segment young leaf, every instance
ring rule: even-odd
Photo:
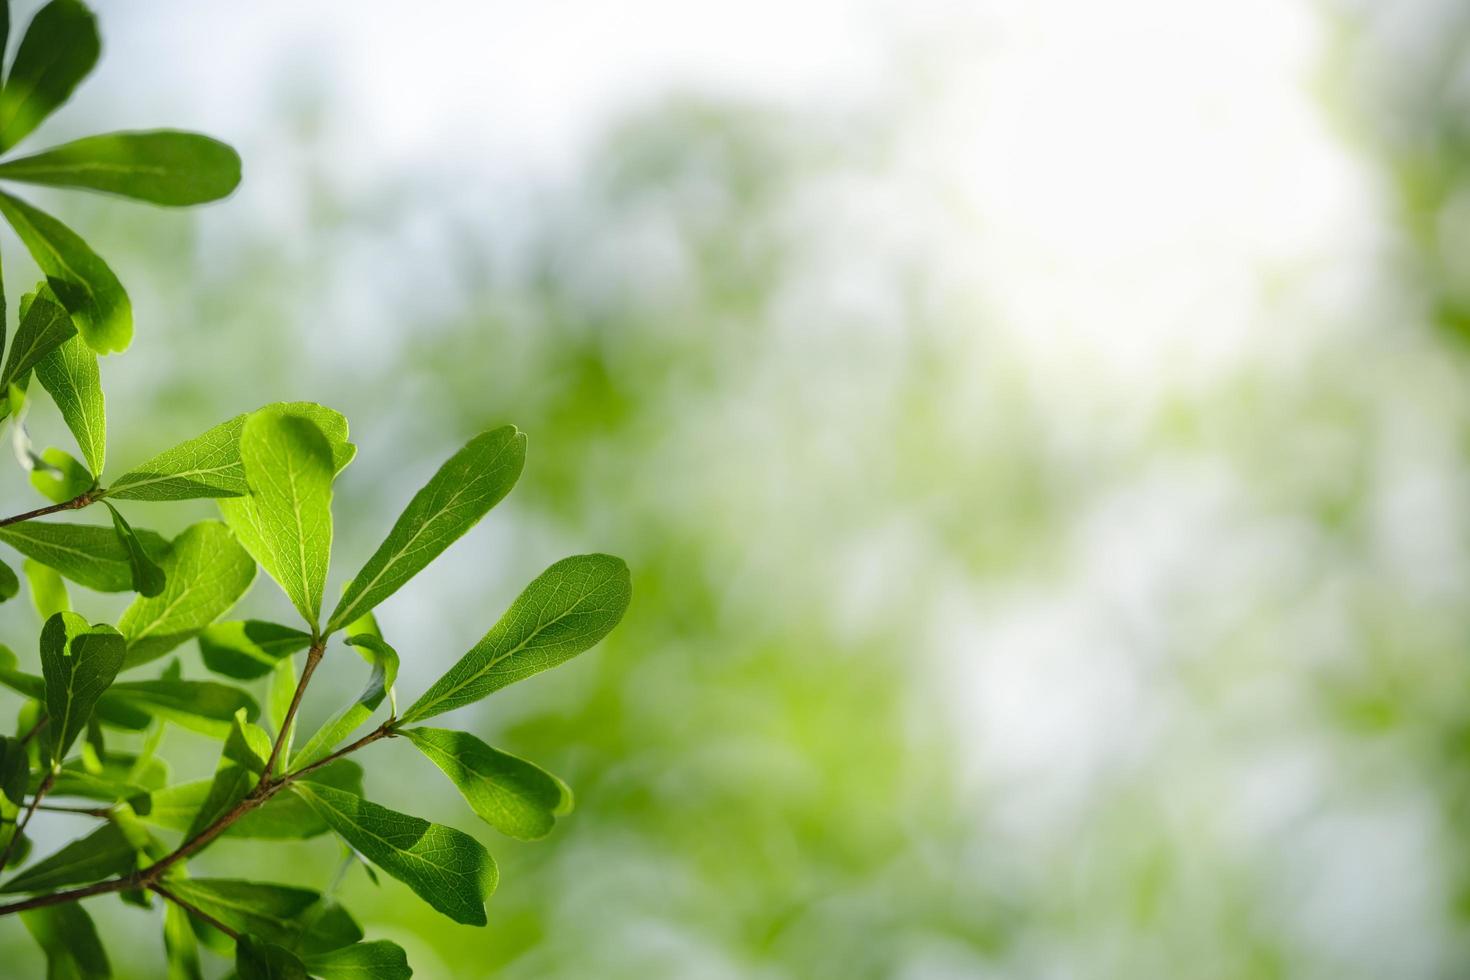
[[[100,592],[132,591],[133,576],[128,552],[111,526],[105,526],[27,521],[0,528],[0,539],[27,557],[52,568],[69,580]],[[168,542],[154,532],[136,528],[133,533],[154,561],[161,560],[168,550]]]
[[[0,152],[14,146],[68,99],[73,90],[92,69],[100,53],[100,42],[94,17],[85,5],[75,0],[52,0],[34,16],[19,46],[0,95]]]
[[[108,502],[103,501],[111,514],[116,534],[127,552],[131,572],[133,589],[145,598],[157,597],[164,591],[166,572],[148,554],[120,512]]]
[[[48,963],[47,980],[104,980],[113,976],[106,954],[90,916],[78,903],[73,902],[34,909],[21,913],[22,922],[44,951]]]
[[[38,184],[96,190],[168,206],[188,206],[216,200],[229,194],[239,184],[241,169],[240,157],[229,145],[196,133],[160,130],[112,133],[84,138],[29,156],[0,163],[0,178]]]
[[[118,622],[119,628],[128,641],[127,669],[158,658],[193,637],[228,610],[240,599],[252,583],[257,568],[226,526],[218,521],[204,521],[188,527],[172,544],[160,563],[165,579],[163,590],[150,598],[146,593],[131,604]]]
[[[73,336],[39,360],[34,369],[37,378],[55,402],[84,457],[93,477],[100,477],[105,463],[106,435],[105,402],[96,355],[80,337]]]
[[[4,562],[0,562],[0,602],[5,602],[17,595],[20,587],[18,578],[11,567]]]
[[[50,469],[38,467],[31,470],[29,477],[32,486],[54,503],[64,503],[74,499],[92,488],[94,484],[92,475],[83,464],[62,450],[51,446],[41,454],[41,459]]]
[[[86,884],[136,870],[137,851],[133,840],[115,823],[109,821],[87,836],[71,842],[55,853],[41,860],[0,886],[0,893],[45,892],[72,885]]]
[[[241,935],[236,945],[236,970],[239,980],[309,980],[305,967],[295,954],[280,946],[260,941],[248,935]]]
[[[36,365],[76,335],[77,330],[67,310],[51,291],[43,284],[30,300],[20,321],[3,370],[0,374],[0,388],[22,382]]]
[[[386,940],[362,942],[325,953],[305,956],[305,965],[310,974],[323,980],[408,980],[413,974],[403,949],[396,944]]]
[[[58,612],[70,611],[71,605],[64,581],[54,569],[30,558],[25,558],[23,565],[23,571],[29,585],[33,605],[43,621]]]
[[[484,902],[498,882],[498,871],[492,858],[479,842],[460,831],[387,809],[351,794],[309,782],[291,783],[291,790],[306,800],[342,839],[384,871],[405,883],[431,906],[460,924],[486,925]]]
[[[477,523],[513,487],[524,466],[526,439],[512,425],[478,434],[444,464],[410,502],[382,544],[348,586],[326,626],[329,633],[361,616],[386,599]]]
[[[307,648],[311,641],[310,635],[294,628],[259,620],[216,622],[199,633],[198,641],[205,666],[216,673],[242,680],[254,679],[269,673],[281,659]]]
[[[402,715],[402,722],[421,720],[473,702],[516,681],[555,666],[595,645],[619,622],[630,600],[631,588],[627,565],[611,555],[595,554],[569,557],[550,566],[519,596],[491,631]]]
[[[170,902],[165,904],[164,937],[168,968],[167,980],[203,980],[197,940],[190,924],[190,914],[180,907]]]
[[[297,721],[292,717],[288,725],[287,720],[298,682],[294,661],[290,658],[282,658],[273,669],[268,692],[268,706],[272,727],[283,741],[281,750],[277,757],[277,772],[282,772],[290,755],[295,736]]]
[[[216,772],[207,795],[185,834],[186,839],[193,837],[225,814],[247,795],[259,780],[271,751],[271,738],[260,728],[247,722],[242,711],[234,718],[234,725],[225,743]]]
[[[306,744],[292,762],[292,768],[302,768],[327,756],[349,735],[367,720],[387,696],[397,677],[400,659],[394,649],[379,638],[369,634],[359,634],[348,638],[347,642],[356,647],[372,667],[368,682],[355,701],[335,714]]]
[[[434,728],[411,728],[400,732],[448,776],[479,816],[502,833],[523,840],[538,839],[551,832],[557,815],[570,811],[571,795],[562,782],[533,764],[495,749],[468,733]]]
[[[251,493],[247,496],[248,514],[229,508],[224,514],[245,547],[282,588],[313,630],[318,622],[332,539],[331,511],[333,468],[331,444],[316,423],[303,416],[266,412],[254,414],[243,427],[239,447]]]
[[[67,612],[56,614],[45,622],[40,639],[40,652],[49,722],[47,732],[52,748],[53,762],[59,765],[75,738],[84,728],[101,695],[112,683],[121,666],[126,649],[123,637],[112,627],[104,625],[89,626],[81,616]]]
[[[0,193],[0,212],[11,225],[47,278],[50,287],[72,318],[77,330],[90,348],[100,354],[125,350],[132,339],[133,323],[130,299],[113,272],[76,233],[54,217],[11,195]]]

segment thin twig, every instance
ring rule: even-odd
[[[68,806],[48,804],[38,804],[36,809],[48,812],[66,813],[104,818],[110,817],[113,812],[110,808],[93,808]]]
[[[305,767],[287,774],[286,780],[296,780],[372,743],[385,737],[394,737],[398,734],[394,728],[397,719],[390,718],[378,728],[354,742]]]
[[[100,493],[96,490],[90,490],[70,500],[9,517],[0,519],[0,527],[22,522],[67,510],[74,510],[84,508],[100,498]]]
[[[35,812],[55,781],[56,770],[51,769],[43,779],[24,814],[19,819],[13,834],[0,855],[0,872],[3,870]]]
[[[35,724],[24,735],[20,737],[20,744],[24,746],[46,726],[49,721],[49,715],[43,713]]]
[[[181,899],[156,882],[149,885],[150,889],[164,898],[173,903],[200,920],[227,935],[232,939],[238,941],[240,937],[240,933],[207,913],[186,901]]]
[[[256,791],[261,792],[263,787],[268,787],[275,779],[274,775],[277,762],[288,737],[308,684],[323,655],[325,641],[318,640],[308,649],[306,662],[289,706],[279,729]]]

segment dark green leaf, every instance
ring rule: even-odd
[[[308,804],[292,794],[278,793],[257,809],[251,811],[234,823],[226,832],[227,836],[260,839],[305,839],[325,833],[329,828]],[[128,800],[141,819],[152,826],[185,833],[208,798],[214,779],[202,779],[165,788]],[[362,793],[362,768],[349,760],[341,760],[309,774],[305,779],[358,795]]]
[[[411,728],[401,732],[449,777],[479,816],[504,834],[523,840],[539,839],[550,832],[557,816],[571,810],[571,794],[560,780],[531,763],[493,748],[468,733],[434,728]]]
[[[97,711],[102,721],[123,727],[141,729],[152,719],[163,719],[213,738],[226,739],[231,729],[235,713],[243,709],[251,721],[259,716],[259,706],[249,694],[237,688],[215,682],[159,679],[144,681],[118,682],[104,695]]]
[[[100,354],[125,350],[132,339],[133,323],[130,299],[111,269],[76,233],[54,217],[11,195],[0,193],[0,212],[13,227],[44,274],[52,291],[71,316],[75,327],[90,348]]]
[[[101,624],[90,627],[80,615],[63,611],[46,620],[40,639],[40,653],[49,723],[46,732],[52,748],[52,758],[58,765],[77,736],[85,727],[94,707],[121,667],[126,648],[124,639],[114,628]]]
[[[302,768],[324,758],[350,734],[368,720],[389,693],[397,677],[399,666],[399,657],[393,648],[377,637],[369,634],[360,634],[348,638],[347,642],[356,647],[372,667],[368,682],[356,700],[336,713],[302,748],[292,762],[292,768]]]
[[[115,531],[127,553],[131,572],[133,589],[142,597],[133,605],[159,595],[164,591],[166,572],[151,557],[138,540],[130,526],[115,507],[108,502],[104,502],[111,514]],[[170,559],[176,558],[178,548],[171,550]],[[184,591],[176,588],[174,592]]]
[[[269,673],[281,659],[307,648],[310,644],[310,635],[294,628],[259,620],[247,620],[215,623],[200,633],[198,640],[204,663],[211,671],[239,679],[254,679]]]
[[[19,580],[11,567],[6,563],[0,561],[0,602],[5,602],[17,595],[20,588]]]
[[[191,926],[189,913],[173,903],[165,903],[164,937],[168,968],[167,980],[203,980],[197,941]]]
[[[239,980],[308,980],[306,969],[298,957],[284,948],[257,940],[247,935],[242,935],[237,943],[236,966]]]
[[[51,797],[76,796],[110,803],[123,800],[158,789],[165,785],[169,775],[169,766],[161,759],[121,753],[110,753],[97,768],[90,768],[80,760],[68,761],[57,776],[51,790]]]
[[[112,526],[104,526],[28,521],[0,528],[0,539],[28,557],[54,569],[66,578],[86,587],[103,592],[132,591],[132,571],[127,551]],[[168,551],[168,543],[159,535],[143,529],[135,529],[135,535],[155,560],[161,559]]]
[[[205,521],[191,526],[175,539],[161,561],[165,582],[163,590],[154,597],[142,596],[130,605],[119,621],[119,629],[128,639],[127,669],[154,660],[193,637],[226,612],[241,598],[254,579],[256,566],[225,525],[217,521]]]
[[[103,980],[112,976],[109,963],[95,927],[89,915],[78,903],[73,902],[34,909],[21,913],[22,922],[44,951],[48,963],[46,980]]]
[[[229,194],[240,183],[240,156],[226,144],[196,133],[159,130],[113,133],[83,138],[31,156],[0,163],[0,179],[102,191],[168,206],[187,206],[216,200]]]
[[[74,437],[94,477],[100,477],[105,463],[106,437],[105,401],[96,354],[80,337],[72,336],[37,362],[34,369],[36,377],[52,397]]]
[[[498,869],[483,845],[467,834],[383,807],[349,793],[308,782],[292,783],[291,790],[305,799],[340,837],[378,867],[406,884],[435,909],[461,924],[486,925],[484,902],[498,882]]]
[[[25,558],[23,565],[23,571],[29,585],[33,604],[43,621],[58,612],[69,611],[71,607],[68,593],[64,582],[56,570],[33,559]]]
[[[473,702],[519,680],[555,666],[593,646],[619,622],[630,600],[631,588],[627,566],[615,556],[594,554],[570,557],[551,565],[519,596],[496,625],[462,659],[402,715],[405,722],[424,719]]]
[[[271,739],[261,728],[246,722],[243,711],[236,715],[233,728],[226,740],[209,792],[186,832],[186,838],[191,838],[223,816],[250,792],[259,781],[271,751]]]
[[[75,0],[52,0],[34,16],[18,48],[0,96],[0,152],[14,146],[68,99],[74,89],[94,67],[100,51],[100,42],[94,17],[85,5]]]
[[[73,500],[93,487],[94,481],[91,474],[85,466],[65,451],[52,447],[41,453],[41,459],[49,468],[37,467],[31,470],[29,477],[32,486],[53,503],[63,503]]]
[[[380,940],[360,943],[329,952],[307,956],[304,963],[311,975],[327,980],[408,980],[413,974],[403,949],[391,941]]]
[[[249,496],[222,501],[225,516],[247,550],[277,582],[313,630],[319,618],[332,538],[331,510],[333,467],[331,444],[315,422],[303,416],[273,412],[259,412],[248,419],[241,433],[240,452],[251,491]]]
[[[30,297],[25,313],[21,318],[3,370],[0,374],[0,389],[14,383],[21,383],[38,363],[54,352],[78,333],[72,317],[50,289],[42,284],[35,295]]]
[[[23,804],[29,784],[30,766],[29,754],[19,738],[0,736],[0,792],[15,804]]]
[[[44,892],[72,885],[88,884],[106,878],[129,873],[136,868],[137,850],[133,841],[116,823],[108,822],[87,836],[69,843],[59,851],[41,860],[0,886],[0,893]]]
[[[447,461],[409,503],[378,550],[373,554],[345,591],[329,621],[327,631],[332,632],[369,611],[413,577],[480,520],[513,487],[524,466],[526,439],[512,425],[479,434]]]
[[[321,899],[316,891],[282,885],[230,879],[190,878],[169,881],[168,890],[179,898],[239,932],[247,932],[276,943],[289,946],[299,933],[301,917]]]

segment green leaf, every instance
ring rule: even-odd
[[[129,873],[136,869],[137,851],[134,842],[116,823],[108,822],[87,836],[71,842],[55,853],[41,860],[0,886],[0,893],[44,892],[72,885],[88,884],[106,878]]]
[[[277,793],[261,806],[247,813],[226,830],[226,836],[257,839],[307,839],[327,832],[328,826],[307,804],[293,794]],[[188,830],[200,808],[204,806],[214,782],[213,778],[191,781],[160,789],[128,799],[140,819],[153,826],[182,833]],[[343,759],[317,770],[303,778],[358,795],[362,792],[362,769],[354,761]]]
[[[369,634],[358,634],[347,639],[347,643],[356,647],[372,667],[367,684],[354,702],[337,712],[303,747],[291,763],[291,768],[303,768],[327,756],[349,735],[369,719],[391,690],[399,671],[399,658],[395,650],[379,638]]]
[[[571,809],[571,793],[560,780],[531,763],[493,748],[468,733],[421,727],[400,732],[448,776],[479,816],[502,833],[523,840],[533,840],[546,836],[554,826],[556,817]]]
[[[103,980],[112,976],[110,965],[94,924],[86,911],[76,901],[31,910],[21,913],[22,922],[41,947],[47,958],[47,980]]]
[[[18,805],[24,803],[30,776],[30,761],[26,746],[22,744],[19,738],[0,736],[0,792],[13,803]]]
[[[51,744],[53,762],[59,764],[78,734],[86,727],[87,721],[102,694],[112,683],[121,667],[126,648],[124,639],[114,628],[102,624],[89,626],[83,617],[64,611],[47,620],[41,633],[40,652],[49,722],[46,731]]]
[[[68,99],[74,89],[95,65],[100,51],[100,42],[94,17],[85,5],[75,0],[52,0],[34,16],[18,48],[0,96],[0,152],[14,146]]]
[[[128,555],[133,588],[141,597],[138,602],[161,595],[165,586],[166,574],[163,568],[153,561],[135,535],[131,527],[111,503],[103,501],[111,514],[115,531]],[[177,548],[172,548],[169,558],[176,557]]]
[[[189,913],[173,903],[165,903],[164,937],[168,968],[167,980],[203,980],[197,940],[191,926]]]
[[[320,900],[320,895],[314,891],[297,887],[232,879],[189,878],[169,881],[168,888],[174,895],[239,932],[245,932],[288,946],[300,931],[299,922],[304,913]]]
[[[199,134],[166,130],[112,133],[84,138],[33,155],[0,163],[0,178],[38,184],[96,190],[168,206],[188,206],[220,199],[236,189],[242,173],[239,155],[224,143]]]
[[[236,959],[236,968],[239,980],[308,980],[306,969],[299,958],[289,951],[279,946],[260,941],[248,935],[242,935],[237,942]]]
[[[119,629],[128,639],[127,669],[158,658],[199,633],[226,612],[243,596],[253,581],[257,567],[226,526],[218,521],[205,521],[192,525],[176,538],[161,561],[165,582],[162,591],[150,598],[146,593],[131,604],[119,621]]]
[[[332,539],[331,513],[333,465],[331,444],[315,422],[303,416],[263,411],[248,419],[240,437],[240,451],[251,493],[246,498],[248,511],[225,509],[226,518],[248,551],[278,583],[314,631],[318,622]]]
[[[214,623],[200,633],[198,640],[205,666],[214,672],[238,679],[254,679],[269,673],[281,659],[307,648],[311,641],[310,635],[294,628],[259,620],[246,620]]]
[[[510,684],[557,665],[595,645],[619,622],[632,596],[628,568],[618,557],[595,554],[566,558],[547,568],[515,601],[497,624],[401,717],[404,722],[420,720],[472,703]]]
[[[498,882],[498,871],[492,858],[479,842],[460,831],[388,809],[351,794],[308,782],[291,783],[291,790],[307,801],[339,836],[379,868],[408,885],[431,906],[460,924],[486,925],[484,902]]]
[[[359,943],[329,952],[307,956],[304,964],[311,975],[327,980],[407,980],[413,975],[404,950],[396,944],[386,940]]]
[[[235,713],[243,709],[251,721],[259,716],[259,706],[249,694],[237,688],[215,682],[159,679],[116,683],[104,694],[98,709],[100,720],[120,727],[142,729],[153,719],[163,719],[212,738],[225,739],[230,732]]]
[[[92,488],[95,481],[85,466],[65,451],[52,447],[46,449],[41,455],[41,459],[51,470],[36,467],[30,471],[29,478],[33,487],[54,503],[65,503],[74,499]]]
[[[329,633],[369,611],[400,588],[475,524],[512,489],[524,466],[526,438],[512,426],[506,426],[477,435],[445,463],[410,502],[385,539],[344,592],[327,626]]]
[[[25,558],[23,565],[23,571],[29,585],[33,604],[43,621],[58,612],[70,611],[71,607],[68,593],[64,582],[56,570],[33,559]]]
[[[11,567],[4,562],[0,562],[0,602],[5,602],[17,595],[20,587],[19,580]]]
[[[110,803],[127,799],[159,789],[166,783],[170,769],[164,760],[111,752],[102,762],[101,766],[93,770],[80,760],[67,761],[55,779],[51,791],[53,797],[75,796]]]
[[[127,549],[119,539],[114,527],[34,521],[0,527],[0,539],[27,557],[52,568],[69,580],[100,592],[132,591],[133,575]],[[167,541],[153,532],[135,528],[135,535],[153,560],[161,560],[169,548]]]
[[[97,356],[80,337],[72,336],[37,362],[34,369],[36,377],[55,402],[84,457],[93,477],[100,477],[105,463],[106,437],[105,399],[101,385]]]
[[[277,771],[282,773],[291,753],[298,721],[293,717],[287,726],[287,720],[298,683],[294,660],[283,657],[273,669],[268,692],[268,706],[272,727],[283,741],[281,750],[277,757]]]
[[[131,342],[133,327],[131,304],[126,292],[110,268],[76,233],[54,217],[11,195],[0,193],[0,212],[11,225],[45,275],[51,289],[71,316],[77,330],[90,348],[100,354],[125,350]]]
[[[250,792],[259,781],[271,751],[271,739],[262,729],[245,721],[244,711],[235,716],[233,727],[225,743],[209,792],[185,834],[186,839],[193,837],[222,817]]]
[[[0,374],[0,389],[14,383],[20,384],[37,365],[76,335],[77,329],[71,316],[52,291],[42,284],[29,300],[25,313],[21,318],[3,370]]]

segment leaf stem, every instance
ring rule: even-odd
[[[390,718],[379,727],[363,737],[309,765],[287,774],[283,779],[292,780],[298,779],[372,743],[386,737],[397,737],[396,719]]]
[[[0,855],[0,872],[4,868],[41,802],[54,784],[56,773],[56,769],[51,769],[42,781],[24,813],[18,821],[13,834]]]
[[[238,941],[240,937],[240,933],[212,916],[188,902],[178,897],[157,883],[151,883],[148,888],[200,920],[227,935],[232,939]]]
[[[0,527],[6,526],[63,511],[81,509],[100,499],[101,492],[93,489],[64,502],[51,505],[20,514],[5,518],[0,518]]]
[[[110,817],[113,811],[109,808],[100,807],[96,808],[66,806],[47,804],[37,804],[36,809],[48,812],[67,813],[104,818]]]
[[[291,701],[277,733],[272,749],[255,792],[259,793],[273,782],[276,765],[292,727],[308,684],[323,655],[326,640],[318,639],[308,649],[306,662]]]

